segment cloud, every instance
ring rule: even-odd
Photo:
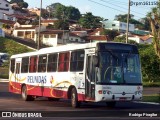
[[[87,12],[91,12],[92,10],[91,11],[91,6],[87,5],[79,7],[79,9],[82,15],[83,14]]]

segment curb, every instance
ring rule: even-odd
[[[150,102],[134,102],[136,103],[140,103],[149,104],[156,105],[160,105],[160,103]]]
[[[0,79],[0,82],[9,82],[9,80],[7,79]]]

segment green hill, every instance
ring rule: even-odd
[[[9,54],[9,56],[16,54],[28,52],[35,51],[31,49],[12,40],[10,39],[5,38],[1,37],[0,38],[0,52],[7,53]],[[9,65],[9,61],[5,63],[3,63],[3,64],[0,68],[0,78],[8,78],[8,73],[9,69],[8,71]]]
[[[0,38],[0,52],[8,53],[10,56],[14,54],[25,53],[25,52],[29,52],[33,51],[33,50],[16,42],[10,39],[5,38],[1,37]]]

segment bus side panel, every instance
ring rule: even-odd
[[[47,87],[37,86],[27,85],[28,91],[28,95],[41,96],[47,97],[62,98],[67,98],[67,91],[55,89]]]
[[[18,82],[16,82],[16,78],[17,79],[15,75],[16,74],[13,74],[10,70],[9,77],[9,92],[20,94],[21,94],[21,84]]]
[[[9,92],[18,93],[16,94],[21,94],[21,84],[16,82],[10,81],[9,82]]]

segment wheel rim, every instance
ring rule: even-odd
[[[72,93],[72,105],[75,105],[75,95],[76,94]]]
[[[22,95],[22,96],[25,100],[26,96],[26,90],[27,89],[23,88]]]

